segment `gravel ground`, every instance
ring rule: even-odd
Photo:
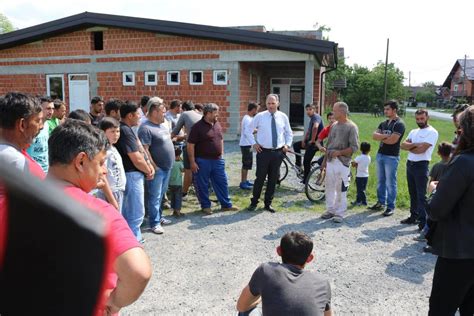
[[[235,304],[241,290],[248,282],[255,268],[262,262],[280,260],[275,251],[281,237],[286,231],[296,230],[305,232],[313,238],[316,259],[306,267],[310,270],[316,270],[330,278],[333,294],[333,309],[336,314],[379,315],[386,314],[409,315],[427,314],[428,301],[431,287],[435,256],[422,252],[423,243],[412,241],[417,234],[416,226],[399,225],[399,220],[405,215],[400,212],[389,218],[361,209],[349,211],[344,224],[337,224],[319,219],[321,211],[305,202],[300,212],[279,212],[275,214],[260,211],[252,212],[245,211],[220,213],[206,216],[199,212],[191,212],[185,217],[166,227],[164,235],[155,235],[149,232],[143,234],[146,239],[145,248],[152,261],[154,274],[145,292],[137,302],[122,311],[121,315],[181,315],[186,314],[235,315]],[[226,160],[231,186],[238,183],[240,153],[236,142],[226,143]],[[290,198],[302,198],[296,179],[289,177],[287,185],[295,190],[285,193]],[[191,199],[184,204],[190,210],[197,209],[196,200]]]

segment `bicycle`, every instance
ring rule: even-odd
[[[324,171],[322,171],[318,162],[320,160],[315,160],[311,162],[311,169],[306,180],[304,184],[305,188],[305,193],[307,197],[310,201],[315,202],[319,201],[323,199],[325,195],[325,191],[324,180],[325,175]],[[276,183],[281,186],[281,183],[287,176],[289,172],[290,168],[295,172],[297,178],[302,181],[304,180],[304,172],[303,168],[294,164],[286,154],[284,154],[282,162],[280,166],[278,182]],[[289,152],[295,155],[303,156],[303,155],[290,151]]]

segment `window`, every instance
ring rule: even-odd
[[[145,85],[150,86],[158,85],[157,84],[158,81],[157,72],[153,72],[149,71],[144,73],[145,81]]]
[[[458,84],[454,84],[453,89],[454,92],[457,92],[458,90]]]
[[[64,101],[64,76],[62,75],[47,75],[46,77],[47,95],[54,99],[60,99]]]
[[[135,84],[135,73],[133,72],[123,72],[123,85],[126,86],[134,86]]]
[[[103,32],[101,31],[97,31],[99,32],[92,32],[92,38],[93,50],[103,50]]]
[[[203,83],[203,72],[201,71],[190,71],[190,84],[193,85],[202,85]]]
[[[214,85],[226,85],[227,83],[227,71],[225,70],[214,70],[213,75],[213,81]]]
[[[167,74],[167,85],[179,85],[180,83],[180,72],[178,71],[168,71]]]

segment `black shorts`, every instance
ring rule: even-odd
[[[190,163],[187,151],[187,145],[185,144],[182,149],[183,151],[183,163],[184,169],[191,169],[190,164]]]
[[[253,154],[251,151],[251,146],[240,146],[242,155],[242,169],[249,170],[253,169],[252,168],[253,162]]]

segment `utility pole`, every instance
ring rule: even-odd
[[[387,71],[388,63],[389,45],[389,38],[387,38],[387,42],[386,57],[385,65],[384,80],[384,104],[387,100]]]
[[[409,87],[411,87],[411,71],[409,71]]]

